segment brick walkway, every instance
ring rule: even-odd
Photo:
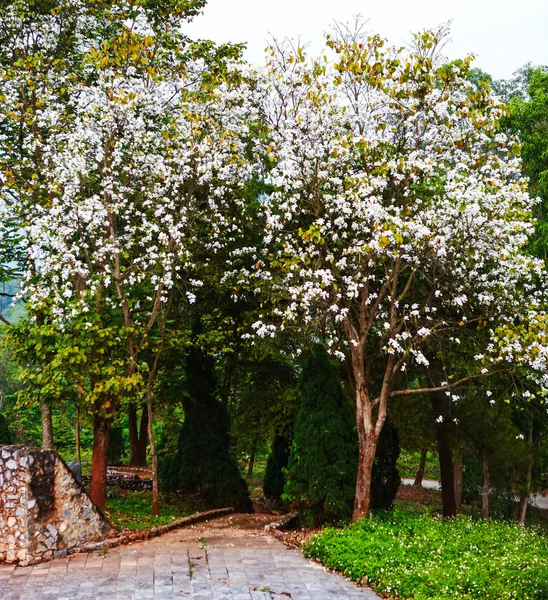
[[[351,582],[335,574],[326,572],[321,566],[305,559],[300,552],[286,548],[281,542],[261,532],[264,523],[261,519],[250,525],[246,518],[235,515],[211,523],[173,532],[152,540],[111,550],[105,556],[80,554],[30,567],[14,567],[0,564],[0,600],[173,600],[178,599],[211,600],[374,600],[378,598],[371,590],[354,586]]]

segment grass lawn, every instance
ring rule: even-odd
[[[136,492],[121,490],[119,496],[107,500],[107,508],[105,513],[117,531],[130,530],[146,530],[158,525],[163,525],[196,512],[183,502],[162,496],[160,500],[160,515],[156,517],[152,515],[152,491],[146,491]]]
[[[520,529],[513,523],[475,520],[468,516],[461,516],[449,521],[417,510],[396,510],[390,513],[378,514],[368,521],[364,520],[341,529],[329,528],[309,540],[304,549],[305,555],[318,559],[329,568],[343,573],[355,581],[370,585],[388,598],[453,600],[458,599],[512,599],[535,600],[548,599],[548,536],[535,527]]]

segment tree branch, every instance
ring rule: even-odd
[[[455,382],[442,386],[427,388],[410,389],[392,391],[389,395],[389,397],[401,396],[417,394],[428,393],[453,389],[460,386],[465,383],[472,380],[505,371],[507,369],[499,369],[499,370],[483,373],[478,373],[461,379]],[[377,402],[381,399],[379,398],[374,401]]]

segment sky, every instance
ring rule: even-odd
[[[368,20],[366,28],[372,33],[379,33],[393,44],[400,46],[410,39],[410,32],[435,27],[452,19],[450,41],[444,51],[449,59],[476,54],[476,66],[490,73],[495,79],[508,78],[520,67],[529,62],[538,65],[548,65],[548,0],[454,0],[450,2],[442,0],[389,0],[373,2],[362,0],[209,0],[201,15],[186,27],[186,32],[193,38],[211,39],[216,42],[247,42],[246,59],[257,66],[263,64],[265,47],[269,36],[299,38],[310,43],[310,49],[317,53],[323,47],[323,33],[329,30],[334,21],[351,22],[357,14]]]

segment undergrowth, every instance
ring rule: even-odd
[[[341,529],[329,528],[311,539],[304,548],[305,555],[318,559],[329,568],[343,573],[355,581],[372,586],[378,592],[390,598],[451,600],[462,599],[505,599],[548,600],[548,537],[535,527],[520,529],[517,525],[506,522],[476,520],[466,516],[445,520],[423,512],[396,510],[390,513],[377,514],[370,520],[364,520]]]

